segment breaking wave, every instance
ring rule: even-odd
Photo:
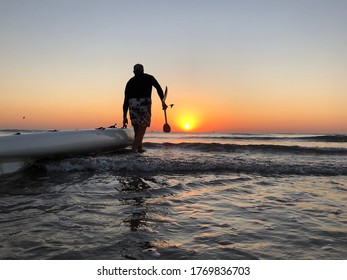
[[[200,139],[219,142],[220,140],[233,141],[285,141],[314,142],[340,143],[347,143],[347,135],[340,134],[328,135],[314,135],[286,134],[273,134],[275,135],[267,134],[232,134],[234,133],[226,134],[210,134],[199,134],[182,136],[178,135],[176,136],[183,140],[186,139]],[[165,138],[160,136],[156,135],[157,138]]]
[[[164,147],[170,148],[174,148],[191,150],[195,150],[203,152],[211,152],[240,153],[247,152],[270,153],[305,154],[338,155],[347,155],[347,148],[320,147],[291,146],[281,145],[257,144],[244,145],[234,144],[208,143],[177,143],[179,144],[171,143],[146,143],[146,147],[155,148],[159,149]]]
[[[264,145],[234,145],[228,144],[184,143],[178,144],[166,143],[160,144],[146,143],[147,152],[142,155],[134,154],[127,152],[77,158],[70,158],[40,162],[36,165],[50,172],[63,172],[78,171],[128,173],[132,174],[141,173],[198,173],[219,172],[257,174],[266,176],[289,175],[307,175],[330,176],[347,175],[347,163],[346,159],[347,151],[342,149],[293,147]]]

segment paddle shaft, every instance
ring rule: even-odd
[[[164,109],[165,123],[163,127],[163,131],[166,133],[169,133],[171,130],[171,128],[167,121],[167,119],[166,108]],[[165,90],[164,99],[163,97],[163,102],[165,102],[167,96],[168,90],[166,86]]]
[[[167,124],[167,119],[166,108],[164,111],[165,120],[165,124]]]

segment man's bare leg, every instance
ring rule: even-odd
[[[145,126],[135,125],[134,128],[135,136],[132,148],[133,153],[134,152],[139,151],[139,152],[143,152],[143,145],[142,143],[146,130],[147,127]]]

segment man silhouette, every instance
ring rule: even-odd
[[[144,152],[143,145],[143,139],[147,129],[150,125],[151,119],[151,109],[152,101],[151,99],[152,87],[155,87],[162,102],[162,107],[164,111],[167,107],[167,106],[163,100],[164,96],[163,90],[155,78],[151,75],[144,73],[144,67],[140,64],[136,64],[133,71],[134,75],[126,84],[123,108],[123,126],[128,125],[127,113],[129,108],[131,123],[134,129],[135,135],[134,141],[132,147],[132,152]]]

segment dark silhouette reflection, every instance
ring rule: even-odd
[[[124,211],[123,225],[129,228],[129,232],[124,237],[127,247],[122,254],[125,259],[143,259],[157,257],[159,254],[156,249],[156,245],[158,241],[155,229],[156,225],[153,221],[153,217],[151,216],[155,210],[149,201],[153,196],[153,186],[158,183],[152,178],[143,178],[134,176],[134,177],[123,178],[119,181],[120,183],[117,188],[120,194],[120,199],[126,207]]]
[[[134,211],[129,219],[125,219],[124,222],[129,224],[131,231],[137,231],[141,226],[145,226],[146,224],[146,222],[144,220],[146,216],[146,211],[140,211],[142,212]],[[146,209],[143,207],[145,200],[142,198],[136,198],[134,204],[135,208],[139,207],[137,208]]]
[[[125,203],[131,207],[131,214],[129,218],[123,220],[123,222],[129,225],[131,231],[137,231],[141,227],[146,226],[146,221],[145,221],[147,213],[146,197],[148,196],[147,189],[150,189],[150,187],[146,181],[142,178],[128,178],[119,182],[122,184],[122,189],[120,190],[123,194],[122,199]]]

